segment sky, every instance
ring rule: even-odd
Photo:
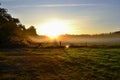
[[[39,26],[46,22],[55,19],[61,20],[67,23],[71,29],[72,30],[65,34],[92,34],[107,33],[111,32],[118,31],[120,30],[120,0],[0,0],[1,5],[2,3],[1,7],[8,9],[8,13],[10,13],[13,17],[18,18],[20,19],[21,23],[25,25],[26,27],[27,28],[32,25],[36,27],[36,29],[37,29],[42,26]]]

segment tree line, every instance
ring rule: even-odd
[[[0,6],[0,47],[18,47],[22,46],[21,47],[25,46],[29,43],[31,42],[29,38],[29,36],[37,36],[35,27],[34,26],[30,26],[27,30],[23,24],[21,24],[20,20],[17,18],[12,17],[8,12],[8,10],[4,8],[1,8]]]

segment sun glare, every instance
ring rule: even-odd
[[[68,26],[69,28],[68,24],[62,21],[56,20],[51,21],[47,22],[40,26],[39,25],[39,29],[37,29],[38,34],[40,34],[48,36],[51,38],[57,38],[59,35],[67,33],[69,29]]]

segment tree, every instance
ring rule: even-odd
[[[8,45],[6,46],[10,45],[14,45],[12,46],[20,44],[24,44],[25,40],[27,40],[25,41],[29,40],[27,36],[32,36],[30,35],[34,36],[37,35],[36,32],[36,28],[35,30],[34,26],[29,27],[31,28],[26,29],[24,25],[21,24],[18,18],[14,18],[9,14],[8,13],[7,9],[3,8],[0,8],[0,46],[3,45]]]
[[[27,30],[27,32],[28,34],[33,36],[37,35],[36,32],[36,30],[34,26],[30,26]]]

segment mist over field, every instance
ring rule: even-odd
[[[107,34],[103,34],[91,35],[73,35],[65,34],[67,35],[62,35],[55,39],[50,39],[49,37],[45,36],[41,36],[34,38],[36,37],[31,37],[32,40],[38,42],[44,42],[42,43],[47,42],[53,42],[55,40],[59,42],[60,41],[64,43],[90,43],[97,44],[95,43],[101,44],[105,44],[103,43],[109,44],[107,43],[114,44],[120,44],[120,33],[114,34],[115,33],[109,34],[105,33]]]

